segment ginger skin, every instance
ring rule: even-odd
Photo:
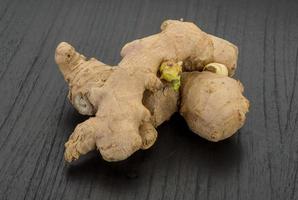
[[[155,128],[166,120],[179,109],[179,98],[180,92],[171,87],[171,84],[161,81],[157,75],[162,63],[169,60],[186,63],[183,67],[183,71],[202,71],[205,65],[212,62],[222,61],[228,68],[229,75],[233,74],[236,66],[238,50],[235,46],[221,39],[218,42],[216,37],[206,34],[192,23],[173,20],[167,20],[161,25],[162,32],[142,39],[136,40],[125,45],[121,51],[122,61],[115,67],[111,67],[93,58],[87,60],[85,56],[80,54],[70,45],[64,42],[60,43],[56,50],[55,59],[65,79],[69,85],[69,99],[74,106],[81,114],[90,115],[95,115],[77,126],[65,146],[65,160],[70,162],[95,149],[99,150],[103,158],[108,161],[115,161],[124,160],[139,149],[147,149],[153,145],[157,137],[157,132]],[[227,52],[223,56],[215,48],[216,45]],[[187,94],[181,94],[182,98],[187,97]],[[182,86],[181,90],[185,91],[186,86]]]
[[[243,87],[241,83],[227,76],[206,71],[207,72],[199,72],[183,73],[182,84],[180,113],[185,119],[190,129],[200,136],[208,140],[215,142],[225,139],[231,136],[239,129],[243,126],[245,119],[245,114],[248,112],[249,104],[248,100],[242,95]]]

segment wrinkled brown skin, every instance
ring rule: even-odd
[[[151,121],[154,127],[158,127],[160,125],[164,122],[170,119],[170,118],[174,113],[178,111],[178,105],[179,93],[174,91],[171,86],[172,85],[165,84],[162,89],[159,90],[155,92],[145,91],[143,98],[143,103],[146,108],[150,111],[151,115]]]
[[[98,149],[105,160],[110,161],[116,161],[123,160],[139,149],[147,149],[153,145],[157,136],[156,127],[169,118],[178,108],[177,102],[180,94],[174,92],[167,84],[163,84],[156,75],[161,63],[166,60],[189,61],[190,65],[186,66],[192,70],[201,70],[206,64],[220,60],[228,62],[231,57],[222,58],[226,55],[235,54],[234,60],[227,65],[232,76],[237,59],[236,50],[228,42],[221,45],[228,45],[230,48],[223,48],[228,52],[218,58],[219,53],[214,48],[214,38],[203,32],[193,23],[168,20],[161,25],[162,32],[148,37],[131,42],[124,46],[121,52],[123,58],[117,67],[112,68],[93,58],[88,60],[77,52],[72,46],[64,42],[58,45],[55,55],[55,60],[69,85],[70,90],[68,97],[76,109],[82,114],[95,115],[77,126],[66,144],[65,157],[66,161],[70,162],[77,159],[91,150]]]
[[[113,70],[113,68],[99,61],[94,58],[87,60],[85,56],[82,55],[75,51],[74,47],[65,42],[61,42],[56,49],[55,56],[55,60],[58,65],[60,70],[69,86],[69,92],[68,97],[71,102],[80,114],[87,115],[94,115],[96,112],[96,108],[94,102],[89,101],[92,88],[99,88],[103,86],[105,82],[111,74]]]
[[[219,63],[223,64],[228,68],[229,74],[230,77],[234,75],[237,65],[238,53],[238,49],[236,46],[229,42],[223,39],[219,38],[215,36],[209,35],[212,40],[214,49],[213,55],[214,61],[215,63]]]
[[[184,73],[182,78],[180,114],[184,117],[190,129],[197,134],[210,141],[216,142],[227,138],[234,134],[239,129],[243,126],[245,119],[245,114],[248,112],[249,104],[248,100],[242,95],[243,91],[243,87],[241,83],[229,77],[205,71],[207,72],[198,72]]]

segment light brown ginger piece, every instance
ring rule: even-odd
[[[161,63],[168,60],[189,61],[190,65],[183,67],[193,70],[202,70],[206,64],[222,59],[214,48],[214,38],[200,30],[197,26],[192,23],[173,20],[167,20],[161,26],[162,32],[148,37],[131,42],[124,46],[121,52],[123,59],[117,66],[112,68],[93,58],[89,60],[75,51],[72,46],[64,42],[59,44],[56,50],[55,59],[59,67],[70,87],[69,98],[74,107],[82,114],[95,115],[77,126],[65,146],[65,159],[69,162],[94,149],[98,149],[105,160],[110,161],[116,161],[123,160],[139,149],[146,149],[153,145],[157,136],[155,128],[170,117],[178,108],[177,103],[179,94],[160,81],[157,75]],[[232,64],[224,63],[229,67],[229,72],[232,76],[237,58],[237,48],[227,48],[228,54],[235,54],[234,60],[224,59]],[[223,43],[226,45],[231,43]]]
[[[227,76],[205,71],[207,72],[199,72],[183,73],[182,77],[180,113],[185,119],[190,129],[197,134],[208,140],[216,142],[227,138],[231,136],[239,129],[243,126],[245,119],[245,114],[248,112],[249,104],[248,100],[242,95],[243,91],[243,87],[241,83]]]

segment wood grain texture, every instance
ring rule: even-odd
[[[186,199],[298,199],[298,68],[298,1],[287,1],[233,0],[229,1],[191,0],[182,1],[158,0],[103,1],[65,0],[36,1],[32,0],[0,0],[0,7],[0,199],[101,199],[108,200],[125,199],[129,200]],[[91,153],[72,165],[67,165],[63,159],[64,144],[77,123],[86,119],[75,111],[66,98],[67,87],[54,62],[54,50],[59,41],[68,41],[87,56],[97,57],[109,64],[116,64],[120,59],[120,48],[129,41],[158,32],[162,21],[170,18],[196,22],[205,31],[226,39],[238,45],[240,52],[238,69],[235,76],[245,84],[245,93],[252,103],[247,122],[237,135],[227,140],[216,144],[208,142],[190,132],[182,118],[176,115],[167,123],[158,128],[159,136],[157,143],[150,150],[138,152],[128,160],[117,163],[108,163],[100,159],[97,153]]]

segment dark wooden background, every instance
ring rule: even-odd
[[[0,191],[0,199],[79,199],[126,200],[153,199],[254,199],[298,199],[297,173],[298,161],[298,51],[298,1],[287,1],[233,0],[229,1],[193,0],[180,1],[160,0],[132,1],[58,0],[41,1],[31,0],[0,0]],[[75,111],[66,98],[67,87],[54,62],[54,50],[59,41],[69,41],[81,52],[88,56],[94,56],[110,64],[116,64],[120,59],[120,49],[128,41],[158,32],[162,21],[170,18],[196,22],[205,31],[224,38],[238,45],[240,51],[238,68],[236,78],[241,80],[245,86],[245,94],[252,103],[245,126],[234,137],[219,143],[210,143],[190,132],[182,118],[176,115],[167,123],[158,128],[159,136],[157,143],[149,151],[140,151],[127,160],[119,163],[109,163],[102,160],[98,154],[92,153],[72,165],[68,165],[63,161],[64,144],[77,123],[86,119]]]

